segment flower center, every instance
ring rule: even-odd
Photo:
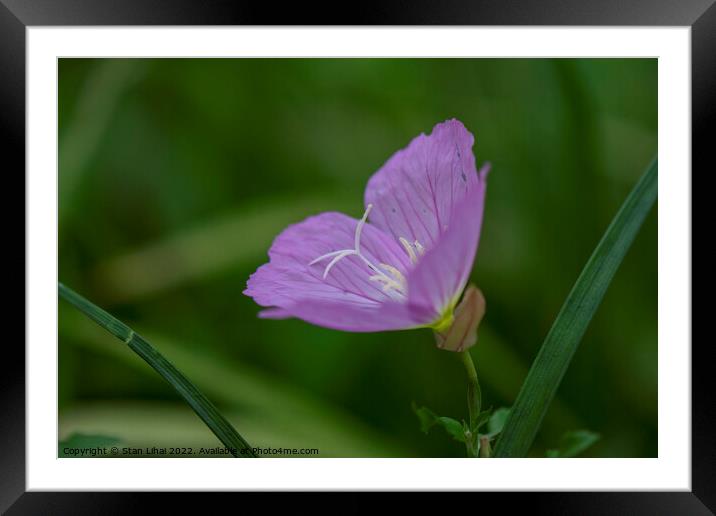
[[[357,225],[354,237],[354,248],[333,251],[320,256],[309,263],[309,267],[328,258],[332,258],[325,268],[322,277],[326,279],[330,271],[339,261],[348,256],[358,256],[372,272],[368,279],[382,285],[382,291],[392,299],[397,300],[404,300],[407,295],[407,284],[404,275],[395,266],[383,263],[373,264],[366,256],[361,253],[360,244],[362,230],[373,204],[368,204],[363,216]],[[417,263],[418,257],[424,255],[425,249],[417,240],[412,244],[406,239],[400,236],[399,240],[405,249],[412,264]]]

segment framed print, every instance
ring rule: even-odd
[[[538,512],[552,514],[556,503],[568,513],[709,514],[715,509],[712,383],[703,343],[691,339],[691,170],[712,168],[706,131],[714,115],[716,9],[710,2],[605,4],[597,13],[580,2],[527,4],[510,12],[490,2],[385,8],[359,21],[334,19],[318,25],[304,13],[290,26],[262,11],[187,3],[112,6],[99,2],[2,2],[3,146],[25,188],[25,349],[7,347],[3,426],[2,509],[11,514],[96,512],[98,507],[129,507],[142,491],[403,491],[524,492]],[[504,506],[518,502],[495,493],[486,498]]]

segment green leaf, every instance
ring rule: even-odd
[[[578,430],[565,433],[560,441],[559,448],[547,450],[546,456],[552,458],[564,458],[575,457],[590,447],[600,439],[600,435],[596,433],[586,430]]]
[[[473,428],[470,430],[475,433],[483,426],[489,422],[492,412],[491,408],[480,413],[475,421]]]
[[[91,319],[121,340],[165,379],[173,387],[217,437],[232,453],[236,457],[255,457],[252,446],[245,440],[207,398],[178,370],[144,339],[125,324],[61,283],[59,283],[59,295],[70,303]]]
[[[298,387],[281,376],[230,358],[225,355],[164,334],[143,324],[142,331],[146,339],[159,349],[216,404],[222,407],[222,414],[233,424],[240,422],[242,435],[252,435],[251,444],[257,447],[283,446],[291,448],[305,447],[309,443],[320,443],[320,457],[403,457],[412,456],[406,445],[392,436],[377,430],[344,409]],[[161,414],[151,417],[152,410],[131,409],[118,413],[121,409],[105,400],[98,406],[84,404],[93,408],[78,425],[63,425],[70,422],[65,416],[73,412],[69,407],[60,413],[60,433],[65,436],[74,431],[118,435],[126,445],[153,446],[168,442],[168,436],[176,435],[179,424]],[[63,345],[88,352],[145,377],[156,374],[144,361],[109,338],[104,329],[88,320],[78,310],[62,307],[59,329]],[[215,436],[197,419],[196,432],[210,435],[200,443],[207,446]],[[560,428],[578,428],[583,425],[564,423]],[[184,407],[187,417],[195,419],[195,414]],[[151,440],[139,440],[144,434],[153,436]],[[187,429],[188,422],[181,422],[182,430]],[[161,424],[165,429],[152,434]],[[128,420],[129,412],[139,416]],[[109,420],[109,412],[119,416]],[[128,439],[130,430],[134,440]],[[76,402],[71,409],[79,407]]]
[[[446,432],[456,440],[460,442],[465,442],[465,430],[464,425],[460,422],[454,419],[447,417],[442,416],[437,418],[437,423],[444,428]]]
[[[493,437],[501,432],[507,419],[509,415],[510,409],[503,407],[498,409],[493,413],[488,422],[488,436]]]
[[[420,422],[420,430],[427,434],[431,428],[437,425],[442,427],[446,432],[456,440],[464,443],[466,439],[465,434],[465,426],[460,422],[452,418],[437,415],[426,407],[418,407],[413,403],[413,410],[416,414]]]
[[[655,158],[624,202],[592,254],[573,287],[546,338],[522,386],[497,443],[494,457],[526,457],[546,412],[581,340],[611,281],[657,197],[658,164]]]
[[[81,457],[103,457],[109,453],[100,453],[99,450],[118,444],[121,442],[118,438],[102,435],[93,435],[78,433],[73,433],[67,439],[63,440],[58,443],[58,457],[70,457],[74,458]]]

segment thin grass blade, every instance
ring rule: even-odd
[[[523,384],[500,436],[493,457],[526,457],[549,406],[577,348],[615,273],[631,245],[642,224],[655,202],[657,194],[658,161],[654,159],[624,202],[614,218],[582,271],[551,328]]]
[[[166,380],[179,394],[217,437],[235,457],[256,457],[251,446],[220,413],[210,400],[148,342],[129,327],[85,298],[59,282],[59,295],[69,302],[84,314],[126,344]]]

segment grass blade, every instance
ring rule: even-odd
[[[59,282],[59,295],[99,325],[124,342],[156,371],[175,389],[194,411],[235,457],[256,457],[251,446],[219,412],[213,404],[178,370],[144,339],[128,326],[63,284]]]
[[[562,307],[539,352],[521,388],[496,446],[494,457],[526,457],[544,416],[579,344],[611,281],[657,197],[658,162],[655,158],[631,192],[612,221],[581,273]]]
[[[411,452],[399,439],[376,429],[342,407],[338,407],[278,375],[233,359],[223,353],[209,352],[143,325],[142,335],[165,355],[215,403],[221,407],[222,414],[231,422],[240,421],[242,435],[252,436],[251,444],[257,448],[279,446],[291,448],[307,447],[313,443],[320,444],[321,457],[409,457]],[[121,426],[113,427],[106,413],[119,409],[105,402],[96,405],[98,417],[91,418],[95,408],[90,400],[62,411],[60,419],[60,435],[64,437],[74,432],[115,435],[119,438],[132,435],[134,440],[126,444],[141,447],[155,445],[158,439],[153,431],[168,424],[160,415],[154,420],[140,424],[145,414],[136,414],[131,423],[124,416],[110,419],[122,421]],[[85,316],[75,310],[62,314],[60,329],[61,342],[74,348],[122,365],[144,376],[157,374],[135,355],[106,338],[105,330],[94,324],[80,324]],[[585,424],[579,421],[555,418],[555,433],[561,435],[565,428],[583,428]],[[207,446],[207,439],[191,433],[192,426],[181,429],[186,440]],[[75,408],[89,419],[89,424],[76,426],[72,415]],[[84,407],[93,407],[85,412]],[[191,412],[188,417],[196,417]]]

